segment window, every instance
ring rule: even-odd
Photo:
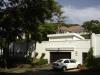
[[[64,60],[57,60],[57,62],[62,62]]]
[[[76,63],[76,60],[73,59],[69,61],[72,63]]]
[[[64,63],[69,63],[69,61],[67,60],[65,60]]]

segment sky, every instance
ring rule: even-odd
[[[82,25],[85,21],[96,20],[100,20],[100,0],[56,0],[62,7],[62,11],[64,12],[63,15],[67,17],[65,20],[66,23],[77,24],[78,24]]]

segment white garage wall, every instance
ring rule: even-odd
[[[39,53],[37,57],[38,58],[40,58],[41,54],[43,53],[47,54],[45,55],[45,59],[50,59],[49,51],[46,51],[46,48],[53,48],[66,47],[71,47],[75,49],[72,51],[70,52],[72,52],[72,56],[70,56],[74,59],[76,59],[81,62],[82,62],[82,52],[88,52],[88,51],[90,47],[90,40],[68,40],[66,41],[58,41],[60,42],[54,41],[49,42],[51,41],[45,41],[41,43],[37,43],[36,49],[36,53],[37,51]],[[66,51],[67,51],[67,50],[66,49]],[[69,51],[69,50],[68,49],[68,51]]]
[[[48,46],[48,42],[43,41],[42,43],[37,43],[36,46],[36,51],[38,54],[37,58],[40,58],[43,52],[44,54],[45,52],[45,56],[44,59],[49,59],[49,53],[44,49]]]
[[[100,34],[94,34],[92,35],[93,39],[93,43],[92,41],[94,49],[95,50],[95,54],[98,58],[99,55],[100,58]]]

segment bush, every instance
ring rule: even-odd
[[[40,66],[38,65],[43,65],[48,63],[48,60],[46,59],[37,59],[30,64],[33,66],[38,66],[36,65]]]
[[[90,49],[87,56],[85,63],[85,66],[89,68],[93,68],[96,64],[95,63],[95,59],[93,55],[93,48],[90,48]]]
[[[100,70],[100,57],[96,58],[95,58],[94,62],[95,60],[95,68],[99,68]]]
[[[88,55],[85,62],[85,66],[90,69],[95,68],[96,69],[100,69],[100,57],[97,57],[97,58],[93,56],[93,48],[90,48],[89,53],[88,51]]]
[[[48,63],[47,59],[40,59],[39,62],[36,63],[39,65],[47,64]]]
[[[26,58],[26,64],[30,64],[33,60],[33,58]]]

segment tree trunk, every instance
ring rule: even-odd
[[[26,36],[26,54],[28,52],[29,46],[29,33],[27,31]]]
[[[35,49],[36,51],[36,41],[34,41],[34,48],[33,46],[34,54],[32,62],[33,61],[34,62],[36,58],[35,56],[36,54]]]
[[[6,70],[7,68],[7,51],[5,47],[3,50],[3,54],[4,66]]]
[[[5,49],[4,47],[3,52],[4,64],[5,69],[7,69],[8,65],[9,52],[9,42],[6,41],[5,44]]]

